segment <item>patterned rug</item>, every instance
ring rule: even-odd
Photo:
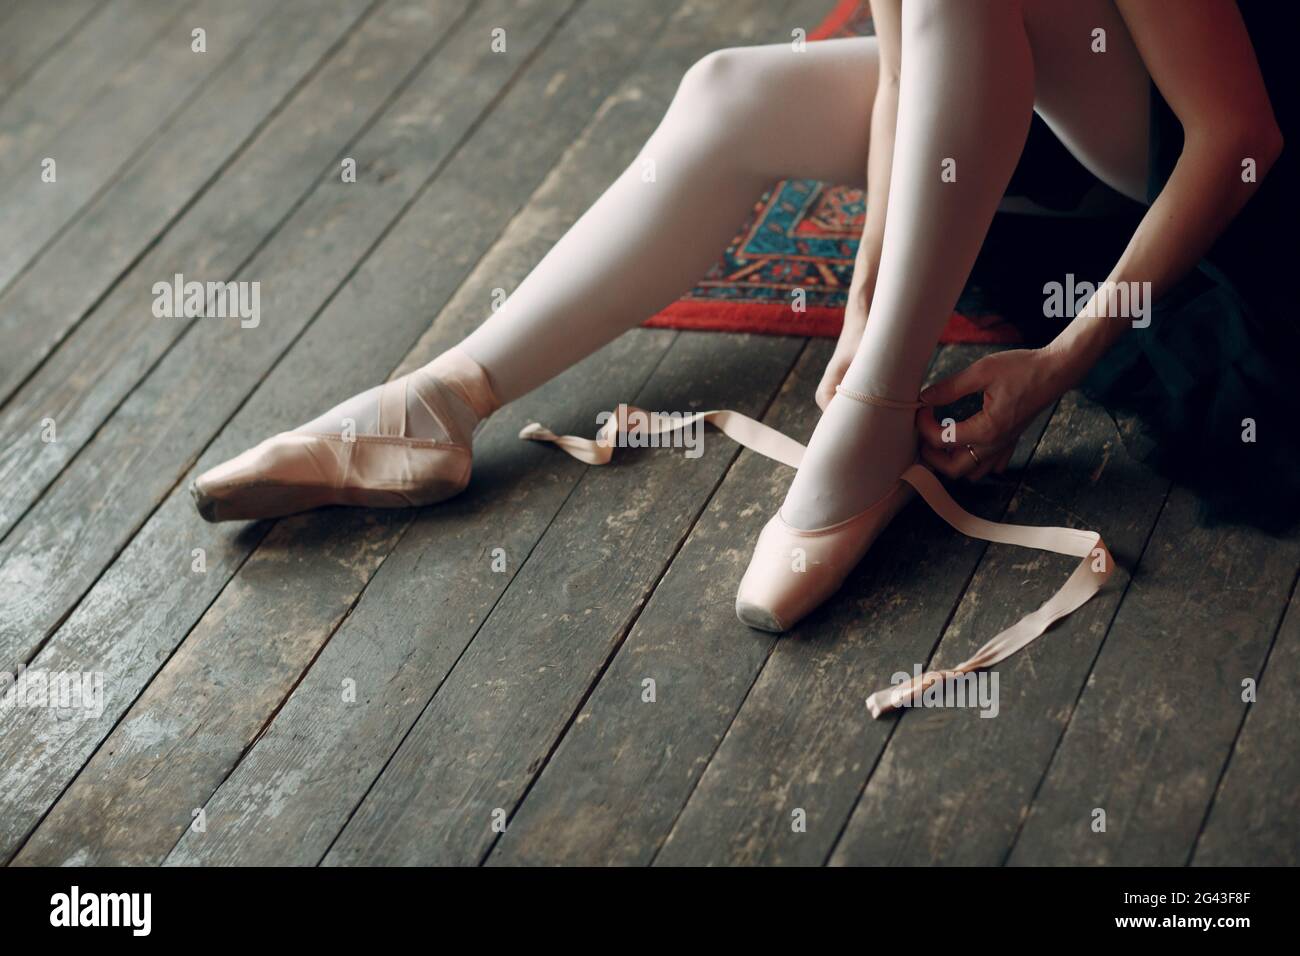
[[[831,337],[838,335],[865,213],[865,196],[861,190],[809,180],[783,180],[766,192],[721,258],[686,296],[646,323],[654,327]],[[972,289],[963,296],[940,341],[997,343],[1021,341],[1016,329],[978,307],[979,292]],[[872,33],[866,0],[843,0],[808,38],[812,40]],[[792,309],[792,291],[805,290],[806,312]]]

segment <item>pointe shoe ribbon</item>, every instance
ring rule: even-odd
[[[1025,647],[1055,622],[1083,605],[1103,586],[1113,570],[1113,560],[1098,532],[1061,527],[1035,527],[994,522],[969,514],[954,501],[932,472],[920,464],[911,466],[900,478],[913,487],[936,513],[957,531],[977,539],[1053,552],[1082,559],[1063,586],[1041,606],[992,638],[969,659],[950,669],[929,672],[895,687],[873,693],[866,701],[873,718],[918,700],[921,693],[938,680],[993,666]]]
[[[1016,525],[990,521],[968,513],[955,502],[932,471],[919,464],[912,465],[899,478],[911,486],[942,519],[962,534],[989,542],[1015,545],[1082,558],[1063,586],[1041,606],[989,640],[971,658],[952,668],[929,671],[891,688],[875,692],[867,698],[867,708],[875,719],[890,711],[916,702],[924,691],[938,681],[997,664],[1031,643],[1055,622],[1080,607],[1101,589],[1114,569],[1112,557],[1098,532],[1061,527]],[[662,434],[701,420],[709,422],[742,445],[762,455],[798,468],[805,446],[782,433],[737,411],[717,410],[686,416],[652,416],[631,406],[622,406],[606,420],[595,441],[571,435],[558,436],[538,423],[529,424],[520,433],[521,438],[554,443],[574,457],[591,465],[608,464],[620,434],[629,434],[648,421],[649,434]],[[645,418],[634,421],[636,412]]]
[[[620,436],[635,435],[652,436],[666,434],[703,422],[711,424],[740,444],[777,461],[797,468],[805,446],[780,432],[749,417],[731,410],[714,410],[681,416],[651,413],[634,406],[620,405],[603,424],[594,440],[571,435],[558,435],[538,423],[530,423],[520,431],[519,438],[553,443],[575,458],[590,465],[605,465],[612,459],[613,449],[621,443]]]

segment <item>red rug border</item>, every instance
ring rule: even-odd
[[[839,0],[838,4],[812,32],[808,37],[809,40],[820,40],[830,38],[840,30],[850,19],[861,4],[861,0]]]
[[[832,338],[838,336],[843,318],[843,308],[811,307],[800,313],[783,304],[730,303],[711,301],[682,300],[675,303],[645,323],[646,327],[685,330]],[[980,325],[960,313],[954,313],[945,328],[942,342],[950,344],[1012,344],[1020,339],[1017,330],[1001,322],[987,326]],[[759,328],[755,326],[757,321],[763,322]]]

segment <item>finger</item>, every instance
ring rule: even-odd
[[[949,377],[923,390],[919,399],[929,405],[945,405],[950,404],[967,395],[982,390],[990,378],[988,363],[986,358],[978,361]]]
[[[918,412],[917,421],[918,432],[923,442],[936,450],[959,448],[966,444],[985,445],[991,447],[1000,447],[1002,442],[995,428],[986,413],[980,412],[960,422],[947,417],[942,421],[936,420],[932,409],[924,408]]]
[[[927,406],[918,410],[916,420],[917,429],[923,444],[941,452],[950,448],[952,443],[944,440],[945,428],[935,417],[933,410]]]
[[[1005,443],[1005,436],[1001,436],[986,411],[981,410],[968,418],[955,423],[950,436],[954,444],[960,447],[969,444],[986,446],[990,448],[999,448]]]
[[[847,325],[841,334],[841,344],[828,362],[815,394],[815,400],[820,409],[825,412],[836,393],[836,389],[841,383],[852,358],[852,350],[841,355],[844,336],[849,332]]]

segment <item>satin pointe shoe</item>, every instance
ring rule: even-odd
[[[405,507],[430,505],[458,494],[468,485],[472,464],[471,442],[473,426],[466,427],[466,407],[481,421],[499,406],[484,370],[462,351],[453,347],[426,366],[383,385],[379,393],[376,434],[345,435],[301,428],[278,434],[239,455],[202,473],[190,486],[199,514],[209,522],[273,518],[331,505],[374,507]],[[416,399],[430,415],[437,438],[408,437],[408,397]]]
[[[738,588],[735,606],[738,619],[749,627],[778,634],[788,630],[834,594],[888,524],[912,497],[912,487],[900,479],[880,499],[863,511],[834,525],[814,530],[797,529],[788,524],[778,512],[762,530],[749,565]],[[923,403],[898,401],[872,396],[838,385],[836,395],[892,410],[914,413]]]
[[[1036,527],[993,522],[965,512],[950,496],[934,474],[922,464],[912,464],[882,498],[860,514],[827,528],[807,532],[789,527],[778,515],[764,528],[737,595],[737,613],[743,623],[768,631],[784,631],[833,594],[891,519],[916,492],[934,512],[958,532],[973,538],[1080,558],[1071,576],[1045,603],[987,641],[966,660],[948,668],[927,670],[869,695],[864,703],[874,718],[915,703],[936,683],[999,664],[1044,634],[1053,623],[1078,609],[1103,587],[1114,569],[1113,560],[1098,532],[1064,527]],[[714,410],[676,418],[647,416],[642,410],[622,405],[606,421],[595,440],[557,434],[534,422],[523,429],[520,438],[553,443],[574,457],[591,465],[607,464],[622,435],[633,430],[657,434],[707,421],[742,445],[779,463],[798,469],[805,449],[800,443],[762,423],[732,410]],[[899,403],[840,388],[840,393],[860,401],[903,409],[920,408],[922,403]]]

